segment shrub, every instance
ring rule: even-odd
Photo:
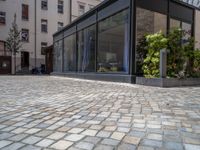
[[[159,64],[160,50],[167,47],[167,37],[166,39],[163,33],[161,32],[155,34],[149,35],[146,36],[147,48],[147,54],[145,59],[144,60],[143,67],[142,67],[144,72],[144,76],[149,78],[158,77],[159,77]]]

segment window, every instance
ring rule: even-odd
[[[45,48],[47,47],[47,43],[45,42],[41,42],[41,55],[45,55]]]
[[[85,5],[83,4],[79,4],[79,16],[83,15],[85,12]]]
[[[5,25],[6,23],[6,13],[4,12],[0,12],[0,25]]]
[[[94,8],[94,6],[93,5],[89,5],[89,8],[90,10]]]
[[[58,0],[58,13],[63,13],[63,7],[64,3],[63,0]]]
[[[47,22],[48,24],[47,20],[43,19],[41,21],[41,32],[46,32],[44,33],[48,32]]]
[[[96,29],[94,24],[93,26],[87,28],[81,31],[79,31],[78,36],[78,71],[81,72],[95,72],[95,45],[96,37],[95,39],[96,31],[95,33]]]
[[[63,27],[63,22],[58,22],[58,31],[62,29]]]
[[[5,42],[4,41],[0,41],[0,56],[3,56],[5,52]]]
[[[29,6],[25,4],[22,4],[22,19],[24,20],[28,20],[29,18]]]
[[[58,41],[54,43],[54,47],[53,56],[54,56],[53,61],[53,68],[54,72],[62,72],[62,53],[63,41],[61,40],[59,41]]]
[[[71,71],[76,71],[76,34],[73,34],[69,36],[64,39],[64,72]]]
[[[48,10],[48,0],[41,0],[41,9],[44,10]]]
[[[21,40],[24,42],[28,42],[29,40],[29,30],[27,29],[22,29],[21,34]]]
[[[127,73],[129,69],[128,65],[129,59],[128,60],[129,52],[129,10],[125,10],[121,12],[104,20],[99,22],[98,29],[98,47],[97,54],[98,62],[97,66],[98,72]]]
[[[177,28],[181,28],[185,33],[184,37],[182,39],[182,44],[184,44],[188,42],[188,38],[191,37],[192,31],[192,25],[189,23],[188,23],[178,20],[171,18],[170,19],[170,29]]]
[[[141,52],[141,48],[143,45],[145,38],[144,40],[145,35],[150,34],[156,33],[161,31],[163,34],[167,34],[167,16],[163,14],[153,11],[152,11],[142,8],[137,7],[136,10],[136,72],[138,76],[142,76],[143,74],[142,68],[144,56],[145,55],[144,52]]]

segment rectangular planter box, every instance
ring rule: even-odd
[[[190,86],[200,86],[200,78],[190,78],[184,79],[168,78],[148,78],[140,77],[136,77],[136,84],[149,86],[162,87],[173,87]]]

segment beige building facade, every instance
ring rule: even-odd
[[[11,56],[10,52],[6,52],[5,42],[8,35],[10,29],[14,20],[14,16],[16,13],[16,22],[21,33],[21,39],[23,42],[23,47],[21,51],[17,55],[16,71],[29,71],[36,67],[40,67],[41,65],[45,65],[45,57],[44,48],[53,44],[53,39],[52,35],[57,31],[68,24],[73,20],[101,2],[101,0],[0,0],[0,56]],[[14,74],[14,65],[12,60],[11,71]],[[2,63],[3,65],[7,65]]]

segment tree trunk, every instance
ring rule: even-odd
[[[16,53],[14,53],[14,73],[16,76]]]

